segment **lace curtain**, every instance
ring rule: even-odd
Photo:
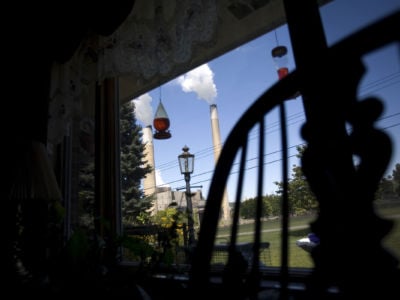
[[[69,61],[63,64],[53,64],[50,94],[49,127],[49,141],[58,142],[62,137],[71,120],[73,114],[80,106],[79,101],[83,101],[89,84],[96,81],[100,82],[106,78],[124,75],[130,75],[140,81],[146,81],[157,75],[166,76],[176,67],[191,60],[194,52],[202,47],[210,47],[214,42],[218,21],[217,0],[148,0],[144,1],[137,1],[131,13],[121,26],[111,35],[107,37],[93,36],[87,38]]]

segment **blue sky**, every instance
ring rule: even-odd
[[[202,186],[203,193],[206,198],[214,166],[213,146],[211,133],[210,106],[211,101],[217,105],[221,138],[223,143],[234,125],[243,113],[257,98],[264,91],[278,80],[274,63],[270,53],[277,43],[287,46],[289,53],[289,72],[295,68],[287,26],[283,25],[277,29],[231,51],[193,70],[136,99],[138,123],[143,126],[148,125],[156,111],[160,98],[166,110],[171,123],[170,130],[172,137],[166,140],[154,140],[155,167],[157,171],[157,185],[165,184],[174,189],[184,186],[183,175],[180,174],[177,157],[182,151],[183,146],[187,145],[195,156],[195,169],[191,179],[191,186]],[[394,157],[388,170],[391,174],[395,162],[400,162],[400,51],[399,45],[392,45],[365,58],[364,62],[371,69],[362,80],[359,92],[361,98],[374,95],[385,101],[385,117],[379,125],[388,129],[394,143]],[[321,8],[321,16],[329,46],[333,44],[350,33],[383,16],[400,8],[400,2],[396,0],[336,0]],[[266,176],[268,181],[264,193],[273,194],[276,189],[273,181],[280,181],[280,147],[279,132],[274,126],[277,119],[272,115],[267,121]],[[299,128],[304,121],[301,96],[288,102],[287,111],[289,130],[289,155],[294,156],[296,152],[295,146],[304,143],[299,134]],[[255,191],[251,181],[252,171],[248,171],[244,198],[255,197]],[[230,201],[234,201],[234,174],[228,183],[228,196]],[[256,154],[248,153],[249,168],[256,165]],[[290,158],[289,165],[299,165],[297,158]],[[252,133],[249,138],[255,137],[256,133]]]

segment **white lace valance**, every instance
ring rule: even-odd
[[[100,82],[106,78],[129,75],[140,81],[145,82],[155,76],[167,76],[178,66],[190,61],[196,48],[210,46],[216,34],[217,22],[217,0],[147,0],[145,1],[136,1],[131,13],[119,28],[109,37],[91,36],[85,39],[69,61],[63,64],[57,63],[53,65],[51,80],[49,116],[49,140],[59,142],[69,125],[74,114],[79,113],[80,103],[85,98],[89,83]]]
[[[194,48],[200,46],[205,46],[212,41],[216,31],[217,23],[217,5],[215,0],[174,0],[161,0],[157,1],[137,1],[138,7],[134,7],[130,15],[114,34],[106,38],[100,38],[98,53],[98,65],[99,79],[124,74],[130,74],[140,78],[148,79],[157,74],[165,76],[177,65],[187,62],[191,59]]]

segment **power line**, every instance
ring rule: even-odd
[[[359,96],[364,96],[372,93],[395,84],[400,83],[399,81],[392,82],[378,88],[373,89],[367,92],[366,90],[376,87],[385,83],[389,82],[394,79],[400,78],[400,72],[395,72],[375,81],[369,83],[363,86],[360,92]],[[194,153],[198,159],[202,159],[210,156],[214,154],[214,150],[218,147],[223,147],[223,142],[221,145],[217,145],[205,148],[201,150]],[[157,166],[157,170],[164,171],[177,167],[178,163],[174,160],[164,163]],[[280,121],[275,121],[267,126],[266,130],[266,134],[275,132],[279,130]],[[304,116],[304,112],[298,112],[288,116],[288,121]],[[258,132],[249,135],[249,140],[252,140],[258,137]],[[302,119],[292,122],[288,124],[290,126],[296,124],[305,120],[304,117]]]
[[[369,83],[363,86],[359,93],[359,96],[364,96],[370,94],[374,92],[390,86],[396,84],[400,83],[400,81],[392,81],[400,77],[400,72],[396,72],[383,77],[380,79]],[[220,145],[212,146],[201,150],[194,153],[198,159],[202,159],[213,155],[216,147],[222,147],[223,143]],[[291,126],[305,120],[303,112],[298,112],[288,116],[288,120],[293,122],[288,123],[288,126]],[[161,171],[165,171],[174,168],[178,167],[178,162],[175,160],[160,164],[157,169]],[[278,131],[280,128],[280,121],[275,121],[267,126],[264,134],[269,134]],[[255,139],[259,136],[259,132],[258,131],[249,134],[249,140]],[[394,113],[394,114],[383,117],[379,119],[381,121],[399,115],[400,113]],[[387,129],[395,127],[399,125],[399,123],[382,128]],[[201,173],[193,176],[198,176],[206,174],[213,172],[213,170]],[[164,185],[177,182],[182,180],[182,179],[163,184]],[[300,120],[295,120],[301,118]]]
[[[214,169],[213,169],[201,173],[192,175],[192,178],[198,177],[204,175],[215,172],[214,171]],[[386,116],[380,119],[381,120],[391,118],[400,115],[400,112],[390,115]],[[384,130],[398,126],[400,126],[400,122],[382,128],[380,129]],[[282,158],[271,161],[269,161],[263,164],[266,165],[276,163],[283,160]],[[268,156],[282,152],[282,150],[278,150],[264,154],[264,156]],[[182,181],[184,179],[180,179],[168,182],[161,185],[159,186],[167,185],[178,182]],[[287,148],[290,149],[297,148],[297,147],[305,145],[304,143],[300,143],[300,144],[293,145]],[[197,184],[211,181],[211,178],[208,178],[208,179],[196,182],[192,184]],[[246,158],[246,162],[248,162],[259,159],[258,158],[258,156],[247,159]],[[259,166],[257,165],[254,166],[248,167],[245,170],[245,171],[253,169]],[[232,171],[228,174],[231,175],[238,173],[238,171]],[[290,158],[294,157],[298,154],[294,154],[287,157]],[[232,164],[232,167],[239,164],[238,162]]]

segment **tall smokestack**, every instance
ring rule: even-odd
[[[215,163],[217,163],[222,148],[221,141],[217,108],[215,101],[217,94],[217,90],[213,80],[214,74],[207,63],[194,69],[186,74],[179,77],[178,80],[184,92],[195,92],[200,100],[201,99],[206,100],[210,106],[211,122],[212,135],[214,150],[214,155]],[[223,225],[230,225],[230,210],[228,198],[226,190],[224,192],[222,204],[222,214],[219,222]]]
[[[214,156],[215,164],[216,164],[219,158],[221,151],[222,147],[220,133],[218,113],[216,104],[211,104],[210,107],[211,126],[214,151]],[[221,221],[225,224],[229,224],[230,222],[230,209],[227,192],[225,189],[223,196],[222,207],[222,212]]]
[[[149,196],[155,194],[156,190],[156,177],[155,168],[154,151],[153,138],[152,127],[153,126],[149,125],[143,128],[143,136],[142,141],[144,145],[144,160],[146,160],[148,165],[152,168],[152,171],[146,175],[143,182],[144,192],[144,196]]]

